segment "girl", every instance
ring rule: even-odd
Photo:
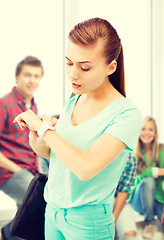
[[[17,116],[14,121],[18,123],[21,127],[27,126],[31,129],[30,138],[30,143],[35,152],[39,155],[46,158],[50,158],[49,178],[45,187],[44,196],[47,203],[45,215],[45,240],[58,239],[63,240],[114,239],[114,218],[112,212],[111,196],[113,195],[119,179],[124,168],[129,150],[132,150],[139,134],[141,122],[141,116],[139,110],[125,97],[124,78],[123,51],[120,39],[116,31],[108,21],[98,18],[94,18],[78,24],[73,28],[69,34],[69,40],[66,55],[66,71],[71,83],[73,92],[75,96],[68,100],[61,115],[59,120],[54,129],[49,118],[45,114],[41,119],[29,110]]]
[[[146,222],[145,228],[142,235],[149,238],[153,237],[153,232],[154,232],[153,228],[154,218],[156,214],[161,222],[161,216],[162,216],[164,200],[163,184],[164,180],[164,145],[158,143],[158,135],[157,126],[154,118],[150,117],[146,117],[143,122],[143,125],[141,133],[137,142],[136,151],[136,157],[138,161],[138,175],[136,179],[136,183],[134,188],[133,188],[131,193],[132,197],[130,202],[134,209],[145,216],[145,224]],[[163,231],[164,229],[164,223],[162,223]]]

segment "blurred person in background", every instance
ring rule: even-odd
[[[129,199],[130,199],[130,203],[134,209],[136,211],[144,215],[146,224],[143,232],[143,236],[148,238],[152,238],[154,234],[154,224],[155,220],[154,217],[156,214],[160,221],[161,221],[163,211],[164,197],[163,187],[164,177],[164,144],[159,144],[158,139],[158,133],[157,126],[156,122],[154,118],[148,115],[143,121],[142,129],[139,137],[137,142],[136,151],[136,156],[138,163],[138,170],[134,188],[132,188]],[[162,220],[162,227],[164,232],[164,223]]]
[[[27,56],[21,61],[17,64],[15,74],[16,84],[11,91],[7,94],[0,98],[0,190],[4,191],[8,195],[15,200],[18,207],[19,207],[21,203],[26,192],[28,186],[32,179],[34,175],[41,171],[37,155],[32,149],[29,143],[29,129],[27,128],[23,131],[15,124],[13,122],[14,118],[20,113],[30,109],[37,113],[37,106],[34,100],[34,94],[38,87],[43,76],[44,71],[43,68],[42,63],[38,58],[31,56]],[[4,235],[5,230],[9,232],[9,228],[7,226],[2,229]],[[11,233],[5,233],[8,235]],[[11,235],[9,239],[12,239]]]
[[[134,210],[131,206],[127,201],[129,193],[131,189],[134,185],[137,171],[137,161],[133,153],[129,152],[126,163],[125,168],[122,174],[116,189],[114,200],[114,203],[113,214],[115,218],[116,235],[115,240],[139,240],[140,238],[139,234],[138,234],[136,225],[135,221],[135,217]]]

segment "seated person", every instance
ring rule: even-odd
[[[148,238],[152,238],[154,234],[154,224],[155,220],[154,218],[155,214],[162,223],[162,227],[164,232],[164,223],[162,220],[162,216],[164,200],[163,184],[164,178],[164,145],[158,143],[158,134],[156,122],[154,118],[148,115],[143,121],[142,129],[139,137],[137,142],[136,151],[136,156],[138,163],[138,168],[137,177],[135,182],[135,186],[132,189],[130,195],[130,203],[133,208],[139,213],[144,215],[146,225],[143,232],[143,236]]]
[[[38,157],[31,147],[29,143],[29,129],[27,128],[23,131],[16,126],[13,122],[14,118],[20,113],[30,109],[37,113],[37,106],[34,100],[33,96],[38,87],[41,80],[43,76],[43,67],[41,61],[35,57],[27,56],[26,58],[19,62],[16,68],[15,76],[16,80],[16,86],[14,86],[11,92],[0,98],[0,164],[0,190],[1,190],[15,200],[18,207],[19,207],[23,199],[30,182],[34,176],[36,174],[41,170],[39,164]],[[6,236],[6,238],[3,236],[4,239],[8,239]],[[11,235],[9,239],[12,239]]]
[[[118,240],[122,240],[122,239],[126,240],[130,239],[137,240],[139,239],[135,222],[135,218],[134,211],[128,202],[126,201],[128,197],[131,187],[133,187],[135,180],[137,168],[137,163],[136,159],[130,151],[129,154],[124,171],[123,172],[119,181],[115,194],[114,203],[113,214],[115,217],[115,222],[117,237]]]

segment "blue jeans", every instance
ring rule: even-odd
[[[155,190],[156,190],[155,186],[155,182],[154,178],[150,177],[145,177],[140,183],[137,187],[130,202],[135,211],[139,212],[139,213],[144,215],[146,224],[152,224],[155,222],[154,215],[157,215],[160,221],[163,210],[163,204],[155,200]],[[164,224],[162,224],[163,229],[164,231]]]
[[[26,193],[28,187],[31,181],[34,176],[31,172],[25,169],[23,169],[13,175],[1,188],[1,190],[5,192],[8,195],[15,200],[18,208],[19,208],[20,204],[21,204],[24,197]]]
[[[112,206],[100,204],[101,205],[87,205],[71,208],[66,209],[61,208],[57,209],[52,208],[49,204],[47,204],[45,214],[45,240],[85,240],[113,240],[115,231],[114,228],[114,218],[112,212]]]
[[[43,172],[43,173],[48,174],[49,170],[49,159],[44,158],[40,157],[39,158],[39,163],[40,161],[41,168]]]

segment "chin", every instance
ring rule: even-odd
[[[72,89],[72,93],[80,95],[84,93],[83,92],[77,89],[73,88]]]
[[[152,140],[143,140],[142,142],[145,144],[150,144],[154,141]]]

